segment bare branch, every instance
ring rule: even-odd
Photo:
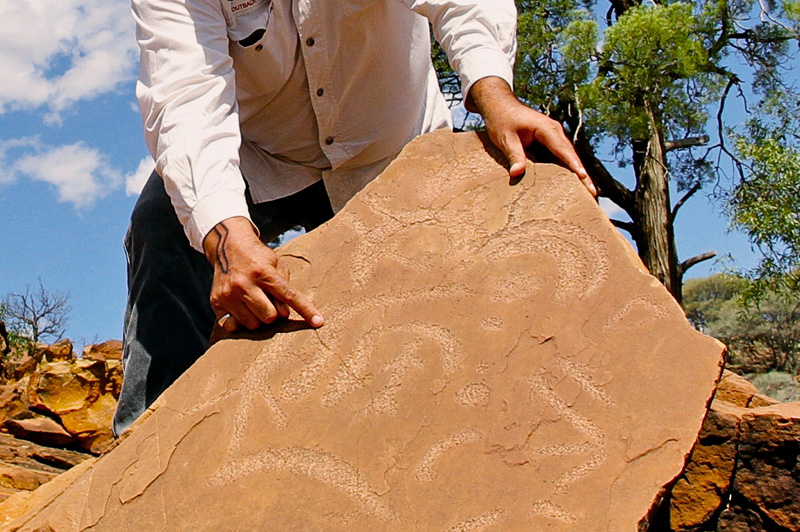
[[[598,189],[601,196],[607,197],[624,210],[634,219],[634,193],[612,176],[603,163],[597,156],[593,147],[586,136],[585,129],[582,125],[582,117],[573,111],[577,109],[575,101],[561,101],[559,107],[552,112],[549,116],[562,123],[566,123],[570,131],[574,132],[574,147],[585,168]],[[617,0],[623,3],[630,0]]]
[[[688,199],[698,191],[702,186],[701,182],[697,182],[677,201],[672,210],[670,216],[670,222],[672,223],[675,221],[678,211]]]
[[[728,149],[725,143],[723,116],[726,100],[730,91],[733,86],[739,84],[739,79],[734,76],[729,78],[726,86],[720,99],[720,106],[718,110],[716,119],[720,146],[721,151],[731,156],[734,156]]]
[[[699,263],[709,260],[713,258],[717,255],[715,251],[711,251],[693,257],[684,261],[679,265],[680,271],[681,276],[690,268],[694,266]]]
[[[69,295],[62,292],[52,292],[45,289],[40,278],[38,290],[32,291],[30,286],[26,287],[25,293],[10,293],[3,299],[4,315],[8,321],[8,325],[15,334],[26,337],[35,343],[45,338],[56,342],[63,337],[71,308],[68,303]]]
[[[689,137],[665,142],[665,150],[668,152],[673,150],[691,148],[689,147],[703,146],[707,145],[710,139],[709,135],[704,135],[696,137]]]

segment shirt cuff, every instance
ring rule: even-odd
[[[192,247],[204,254],[203,241],[206,235],[219,223],[229,218],[236,217],[244,217],[252,222],[244,195],[240,192],[234,191],[218,191],[211,195],[204,197],[196,203],[184,227],[185,232]],[[255,230],[258,235],[257,230],[253,224]]]
[[[508,56],[499,49],[484,48],[481,48],[470,51],[461,58],[458,70],[461,81],[462,95],[466,98],[473,84],[483,78],[494,76],[499,77],[506,81],[513,90],[513,68],[509,61]]]

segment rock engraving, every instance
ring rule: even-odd
[[[551,532],[604,529],[634,532],[662,486],[677,476],[696,436],[719,370],[720,346],[692,330],[669,295],[634,263],[625,243],[572,174],[552,165],[531,164],[523,181],[510,187],[507,172],[484,147],[479,135],[439,132],[419,139],[328,223],[281,249],[292,261],[292,281],[319,304],[327,325],[314,331],[296,319],[218,343],[172,386],[118,446],[92,466],[90,475],[54,494],[13,525],[22,531],[52,528],[67,515],[60,509],[92,508],[77,525],[100,531],[249,529],[263,525],[277,530],[442,531],[545,530]],[[658,388],[641,384],[659,379]]]

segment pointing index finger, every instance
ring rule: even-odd
[[[293,309],[308,323],[315,328],[321,327],[324,323],[324,319],[321,314],[312,303],[310,299],[298,291],[282,278],[278,278],[263,288],[270,293],[270,294]]]

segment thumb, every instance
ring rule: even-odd
[[[512,131],[504,136],[501,146],[501,150],[507,158],[509,163],[509,177],[520,177],[524,175],[527,162],[527,157],[519,137],[516,133]]]

